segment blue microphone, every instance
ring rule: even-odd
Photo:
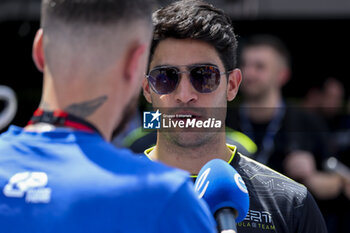
[[[199,198],[203,198],[207,203],[217,222],[219,232],[237,232],[236,227],[236,222],[240,222],[243,221],[247,214],[249,207],[249,197],[247,188],[242,178],[234,168],[226,162],[220,159],[214,159],[205,164],[200,171],[197,179],[195,183],[195,190],[198,192]]]

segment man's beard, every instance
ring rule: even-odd
[[[216,137],[217,139],[218,132],[185,132],[181,133],[175,132],[163,132],[164,135],[163,135],[166,140],[171,144],[175,145],[182,148],[198,148],[203,146],[209,143],[213,143],[213,139],[214,141]]]
[[[113,130],[112,135],[112,140],[121,133],[122,133],[124,129],[125,129],[129,122],[134,116],[136,112],[138,106],[139,92],[138,94],[134,96],[126,106],[123,111],[123,114],[121,120],[115,129]]]

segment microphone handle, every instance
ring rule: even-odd
[[[236,223],[235,219],[237,215],[235,210],[231,208],[222,208],[218,210],[217,210],[215,214],[215,218],[217,223],[219,233],[237,233]]]

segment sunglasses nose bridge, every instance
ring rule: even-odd
[[[178,76],[179,80],[178,78],[178,84],[177,86],[181,85],[179,84],[182,83],[185,78],[187,80],[184,82],[188,82],[188,84],[191,84],[191,79],[190,74],[191,76],[191,71],[188,70],[180,71],[181,70],[177,71]]]
[[[190,71],[185,70],[183,71],[180,70],[176,72],[178,76],[178,84],[177,86],[181,83],[183,79],[188,77],[189,79],[190,77]]]
[[[196,101],[198,97],[196,91],[191,83],[189,75],[190,75],[190,72],[188,71],[179,71],[178,74],[179,75],[179,79],[177,87],[175,91],[174,90],[175,97],[178,102],[186,103]],[[188,77],[185,77],[181,75],[183,74],[187,74]]]
[[[190,74],[190,71],[178,71],[177,74],[181,75],[182,74]]]
[[[182,71],[179,71],[177,72],[179,80],[178,79],[179,84],[183,79],[187,79],[190,80],[190,71],[186,70]]]

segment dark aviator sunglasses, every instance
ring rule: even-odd
[[[195,90],[201,93],[209,93],[215,91],[219,85],[220,81],[221,75],[226,74],[231,72],[220,72],[218,67],[215,65],[200,64],[198,65],[183,66],[187,68],[187,71],[180,71],[179,67],[169,66],[162,66],[152,69],[146,77],[147,77],[149,84],[154,92],[158,94],[169,94],[174,91],[177,87],[181,79],[181,74],[189,74],[190,81]]]

